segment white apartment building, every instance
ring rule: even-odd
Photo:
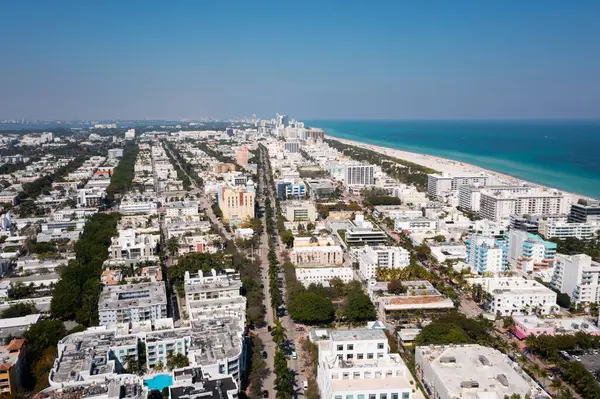
[[[140,214],[157,214],[157,203],[154,197],[134,196],[126,196],[122,198],[119,208],[119,211],[123,214],[127,215]]]
[[[190,216],[198,214],[198,202],[194,200],[195,201],[183,201],[169,202],[165,203],[165,216],[167,217]]]
[[[98,306],[100,325],[107,326],[112,326],[116,324],[123,323],[137,322],[149,320],[153,322],[158,319],[162,319],[167,317],[167,303],[165,285],[163,281],[142,283],[118,285],[110,285],[104,286],[99,299]]]
[[[438,220],[425,218],[426,217],[408,218],[397,218],[394,222],[395,226],[395,230],[400,232],[405,231],[411,233],[435,233],[438,228]]]
[[[212,320],[216,317],[226,316],[237,317],[245,320],[246,299],[240,292],[242,285],[239,275],[230,275],[224,274],[218,275],[214,269],[209,273],[203,274],[201,270],[196,274],[191,274],[186,271],[184,277],[184,283],[187,312],[190,320]]]
[[[319,246],[295,247],[291,250],[290,257],[292,263],[299,266],[331,266],[342,265],[344,252],[341,246],[331,245],[329,246]]]
[[[305,287],[307,287],[311,284],[321,284],[324,286],[329,286],[329,282],[334,278],[339,278],[346,284],[354,279],[353,269],[350,267],[337,266],[339,267],[296,267],[295,272],[297,280]]]
[[[477,213],[480,211],[481,197],[481,191],[486,190],[496,192],[525,193],[532,191],[533,187],[523,186],[497,185],[493,186],[488,185],[484,186],[472,186],[461,186],[458,191],[459,203],[459,207],[463,210]]]
[[[511,215],[559,215],[568,213],[571,205],[571,197],[559,191],[539,190],[534,190],[524,193],[514,193],[509,191],[489,190],[481,190],[480,215],[484,218],[495,221],[508,220]]]
[[[490,184],[493,178],[484,173],[472,174],[460,174],[456,175],[445,173],[437,174],[428,174],[428,194],[438,199],[440,199],[448,195],[455,193],[462,186],[473,186],[482,187]]]
[[[105,196],[105,188],[95,188],[82,188],[77,190],[77,207],[97,207],[101,205]]]
[[[156,254],[157,245],[160,239],[159,235],[147,234],[138,234],[135,229],[131,228],[132,229],[122,229],[118,231],[118,236],[112,237],[111,240],[111,244],[109,247],[109,259],[132,259],[147,258]]]
[[[593,261],[591,257],[585,254],[571,255],[558,254],[551,283],[553,287],[563,293],[568,294],[572,301],[578,304],[585,303],[596,303],[600,302],[600,263]]]
[[[346,331],[326,330],[317,330],[311,333],[311,340],[316,341],[319,348],[319,353],[317,377],[321,399],[413,399],[414,379],[398,353],[390,353],[387,337],[381,329],[354,329]]]
[[[365,244],[374,245],[384,244],[387,240],[387,234],[382,231],[371,222],[364,219],[364,215],[360,214],[355,216],[354,220],[349,222],[349,225],[345,233],[345,240],[348,245],[361,245]]]
[[[403,268],[409,265],[410,261],[410,253],[405,249],[401,247],[379,246],[367,246],[359,250],[357,258],[358,257],[359,269],[363,279],[371,279],[375,277],[377,268],[388,268],[392,269],[399,268]]]
[[[557,246],[554,242],[546,241],[539,236],[522,230],[510,230],[509,235],[508,249],[509,247],[508,259],[512,268],[526,272],[530,272],[553,268],[555,260]]]
[[[538,230],[541,235],[547,239],[556,238],[560,239],[573,238],[584,240],[594,238],[597,232],[600,228],[600,224],[590,223],[569,223],[561,221],[547,220],[543,219],[539,221]]]
[[[417,376],[422,382],[432,399],[499,399],[517,394],[521,397],[542,398],[550,398],[540,386],[506,355],[496,349],[475,344],[467,345],[452,345],[420,346],[415,348],[415,364]]]
[[[493,299],[486,304],[486,308],[488,312],[496,315],[507,316],[514,314],[527,314],[532,313],[549,314],[558,309],[556,302],[557,294],[553,291],[542,284],[534,280],[528,280],[517,277],[495,277],[491,278],[477,278],[468,280],[469,285],[480,284],[485,292],[489,293]]]
[[[374,173],[374,165],[349,165],[345,168],[344,179],[344,183],[347,187],[350,186],[367,186],[375,184]]]
[[[495,222],[485,219],[473,221],[469,228],[469,234],[476,234],[487,237],[491,237],[501,242],[505,242],[507,229],[505,226],[497,222]]]
[[[465,241],[467,253],[465,262],[470,266],[473,272],[481,275],[486,274],[498,275],[499,273],[508,271],[509,267],[508,262],[507,248],[503,244],[492,237],[474,234]]]

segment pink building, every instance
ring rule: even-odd
[[[541,318],[537,316],[522,316],[512,316],[515,323],[513,332],[519,339],[523,339],[532,334],[536,335],[545,334],[549,335],[572,334],[581,331],[593,335],[600,335],[600,329],[589,320],[581,317],[569,318]]]

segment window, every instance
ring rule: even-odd
[[[347,350],[353,350],[353,344],[348,344],[347,346]]]
[[[336,395],[335,398],[336,399],[342,399],[344,398],[340,395]]]
[[[367,359],[373,359],[373,353],[367,353]]]
[[[388,377],[392,377],[393,375],[393,374],[392,370],[387,370],[386,373],[386,378]]]
[[[343,351],[343,345],[337,345],[337,350],[339,351]]]
[[[372,375],[373,374],[369,371],[366,371],[364,374],[364,378],[366,379],[370,379]]]
[[[409,392],[403,392],[402,395],[402,399],[409,399],[410,395]]]
[[[391,395],[391,399],[398,399],[399,397],[398,393],[392,393]]]
[[[349,379],[349,373],[343,373],[342,375],[342,379]]]
[[[378,359],[383,358],[384,354],[382,353],[378,353],[377,356]]]
[[[384,344],[382,343],[378,343],[378,349],[384,349]]]
[[[353,359],[353,354],[348,354],[347,357],[347,359]]]
[[[364,354],[360,353],[358,354],[357,355],[357,359],[362,360],[364,358]]]
[[[332,379],[338,379],[339,377],[340,376],[336,373],[333,373],[331,376]]]
[[[382,375],[381,371],[376,371],[375,374],[375,378],[378,379],[382,377]]]
[[[376,394],[369,394],[369,399],[376,399]]]
[[[386,393],[382,393],[381,395],[380,393],[380,399],[387,399],[387,395]]]
[[[363,394],[359,394],[358,396],[357,394],[357,399],[365,399],[365,395]]]
[[[353,395],[346,395],[346,399],[353,399]]]

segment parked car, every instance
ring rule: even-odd
[[[297,359],[298,357],[296,352],[294,351],[292,351],[291,355],[292,359]]]
[[[308,389],[308,382],[306,379],[303,383],[303,389],[306,390]]]
[[[269,392],[266,390],[265,389],[262,393],[262,397],[264,398],[268,398],[269,396]]]
[[[262,353],[262,357],[263,359],[267,359],[268,355],[266,351],[263,351]]]

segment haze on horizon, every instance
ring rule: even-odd
[[[0,46],[3,56],[0,65],[0,119],[56,119],[231,118],[255,114],[265,117],[281,111],[300,119],[353,118],[600,118],[600,1],[569,2],[554,0],[509,1],[488,2],[460,0],[451,2],[439,1],[358,2],[308,2],[101,1],[20,1],[3,3],[0,9]]]

